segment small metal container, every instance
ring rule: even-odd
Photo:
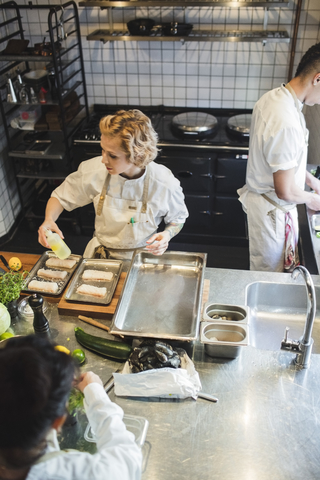
[[[202,322],[200,329],[200,340],[204,345],[205,351],[210,357],[235,358],[240,354],[241,347],[248,345],[248,334],[247,325],[241,325],[233,323],[226,323]]]
[[[248,321],[248,314],[249,314],[247,306],[225,305],[208,302],[204,306],[202,316],[202,321],[210,322],[212,321],[216,322],[216,321],[247,323]]]

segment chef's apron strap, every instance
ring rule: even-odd
[[[146,213],[147,209],[148,190],[149,188],[150,171],[149,170],[147,165],[146,167],[146,174],[144,182],[143,194],[142,199],[142,204],[141,213]]]
[[[298,242],[297,233],[294,227],[294,224],[291,213],[280,205],[271,199],[265,194],[261,194],[266,200],[280,210],[285,213],[285,241],[284,264],[284,272],[292,272],[295,267],[300,264],[298,250]]]
[[[97,208],[96,215],[100,216],[102,212],[103,206],[105,199],[110,180],[110,176],[111,175],[107,174],[100,196]]]
[[[270,203],[277,208],[278,208],[285,213],[287,213],[287,210],[280,205],[275,202],[275,201],[271,199],[265,194],[261,194],[262,197],[264,198]]]

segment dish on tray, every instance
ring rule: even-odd
[[[74,272],[78,267],[82,260],[82,256],[78,255],[72,254],[67,258],[70,260],[76,260],[72,268],[68,268],[48,266],[46,264],[47,260],[57,259],[56,255],[51,251],[47,251],[43,253],[43,254],[31,270],[26,280],[26,286],[23,292],[38,293],[48,295],[59,296],[62,292],[68,283]],[[60,273],[64,271],[67,272],[63,279],[56,278],[52,278],[52,282],[49,278],[45,278],[42,276],[44,271],[53,272],[51,271],[56,271]],[[44,285],[48,286],[55,283],[58,287],[55,292],[50,292],[38,289],[39,282],[44,282]],[[34,281],[38,283],[35,283],[36,287],[32,288]],[[29,288],[29,285],[32,281],[31,288]],[[40,275],[37,274],[40,270]]]
[[[123,262],[119,260],[103,259],[83,259],[79,268],[76,274],[72,280],[65,295],[65,300],[69,301],[87,303],[96,303],[106,305],[110,303],[121,274]],[[111,279],[109,280],[101,280],[103,272],[108,272],[113,274],[106,277]],[[85,271],[90,272],[89,277],[94,278],[92,272],[97,271],[97,279],[91,279],[87,277]],[[84,293],[80,293],[82,289]],[[84,294],[87,290],[88,294]],[[92,291],[92,295],[88,293]]]

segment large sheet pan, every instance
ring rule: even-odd
[[[148,252],[141,251],[134,256],[112,321],[110,333],[138,337],[146,337],[188,341],[197,340],[199,328],[203,283],[207,254],[202,253],[166,251],[162,256],[155,256]]]

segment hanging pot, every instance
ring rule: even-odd
[[[152,29],[155,24],[155,21],[149,18],[140,18],[138,19],[130,20],[127,24],[128,29],[131,35],[135,35],[140,36],[149,35]]]
[[[188,36],[191,32],[193,28],[192,24],[173,22],[169,23],[165,23],[161,26],[163,34],[169,36]]]

